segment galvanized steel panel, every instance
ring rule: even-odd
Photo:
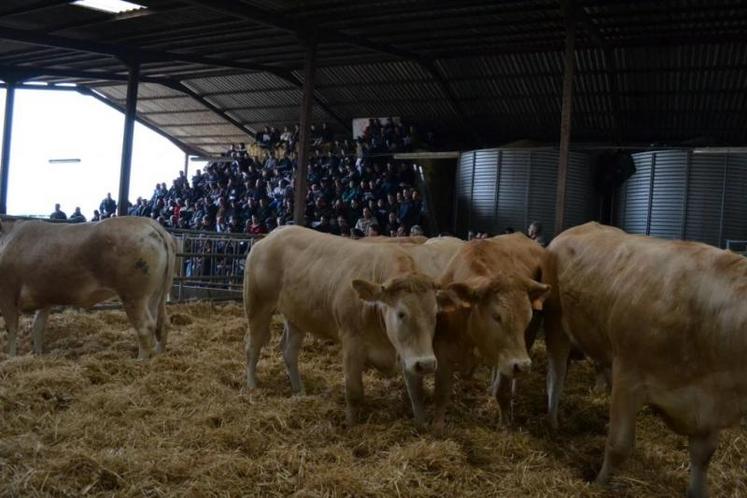
[[[566,184],[566,203],[564,215],[564,225],[565,229],[596,219],[596,202],[598,197],[594,189],[590,157],[587,153],[570,152]],[[554,197],[553,199],[553,210],[554,208]]]
[[[649,210],[652,175],[653,154],[646,152],[631,155],[637,172],[624,183],[620,197],[621,203],[618,209],[619,216],[618,223],[627,233],[646,234],[649,220]]]
[[[474,182],[471,207],[472,217],[471,225],[475,230],[482,231],[494,231],[494,219],[497,182],[498,152],[496,149],[475,151]]]
[[[684,237],[685,239],[702,241],[717,246],[722,246],[720,239],[721,213],[727,159],[726,155],[695,154],[691,153],[686,204],[686,219]]]
[[[518,231],[523,230],[527,217],[527,192],[529,188],[529,152],[516,150],[504,149],[501,153],[501,159],[499,167],[499,184],[497,204],[496,222],[494,231],[501,232],[507,227],[511,227]]]
[[[474,152],[466,152],[460,154],[456,175],[455,184],[455,218],[454,229],[457,234],[466,234],[470,227],[471,215],[471,207],[472,189],[474,173]]]
[[[555,150],[540,150],[525,153],[526,157],[528,180],[528,187],[526,195],[526,215],[521,225],[512,227],[517,230],[526,230],[529,224],[536,221],[542,224],[544,234],[549,240],[555,233],[555,206],[557,194],[557,179],[559,152]],[[567,204],[570,199],[566,199]]]
[[[670,239],[682,239],[684,216],[684,201],[686,194],[688,167],[688,153],[684,151],[673,150],[655,152],[654,176],[651,203],[651,216],[649,222],[649,235]]]
[[[725,197],[723,217],[723,231],[722,242],[727,239],[736,240],[747,240],[747,154],[733,154],[728,156],[728,163],[726,171],[725,193]]]

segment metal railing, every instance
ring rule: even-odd
[[[747,240],[726,240],[726,249],[743,255],[743,256],[747,257]]]
[[[261,237],[251,235],[231,233],[222,233],[188,230],[168,229],[177,241],[177,258],[172,299],[178,301],[194,298],[221,299],[233,299],[241,297],[244,270],[246,257],[252,246]]]

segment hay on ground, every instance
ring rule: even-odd
[[[199,303],[171,307],[172,326],[168,353],[145,363],[136,361],[137,343],[122,311],[86,312],[69,311],[50,317],[46,340],[47,354],[40,358],[30,356],[29,318],[24,318],[18,358],[0,357],[0,496],[363,496],[380,497],[403,496],[608,496],[611,491],[587,483],[601,463],[607,420],[607,395],[592,394],[593,371],[583,363],[573,365],[562,407],[562,430],[554,436],[547,431],[544,413],[544,353],[540,344],[533,353],[536,368],[519,385],[515,425],[508,429],[497,424],[497,405],[486,393],[488,371],[479,371],[473,379],[457,381],[446,430],[441,434],[414,431],[400,379],[366,373],[367,421],[353,428],[345,428],[343,383],[338,346],[308,337],[300,361],[308,395],[292,398],[278,347],[280,323],[275,321],[273,340],[259,366],[261,387],[254,393],[245,392],[243,340],[246,325],[240,306]],[[633,496],[681,496],[685,491],[688,471],[687,440],[672,433],[647,409],[638,418],[637,446],[633,456],[613,482],[613,494]],[[743,427],[726,431],[709,471],[713,496],[747,496],[747,430]]]

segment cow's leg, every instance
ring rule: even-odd
[[[255,389],[257,385],[256,367],[260,357],[262,348],[266,345],[270,337],[270,325],[273,311],[273,307],[256,305],[248,308],[250,310],[248,314],[249,328],[247,334],[245,343],[247,363],[246,377],[247,385],[250,389]]]
[[[547,349],[548,365],[547,380],[546,378],[548,410],[550,426],[555,431],[558,427],[558,412],[560,396],[562,392],[565,380],[571,348],[570,341],[563,331],[561,327],[558,319],[547,319],[545,322],[545,333]]]
[[[425,424],[424,405],[424,395],[423,380],[422,376],[403,370],[403,373],[405,380],[413,412],[414,422],[416,427],[420,428]]]
[[[513,405],[512,401],[513,395],[515,389],[516,379],[509,378],[499,372],[497,374],[497,378],[494,384],[494,395],[499,406],[501,414],[501,423],[509,425],[513,419]]]
[[[155,318],[151,315],[148,304],[147,299],[139,299],[134,301],[123,301],[125,311],[131,324],[137,333],[139,347],[138,360],[147,360],[153,354],[156,323]]]
[[[17,350],[18,311],[14,303],[13,303],[8,300],[2,300],[0,303],[0,312],[3,316],[8,334],[8,345],[7,349],[9,356],[16,356]]]
[[[166,310],[166,300],[168,291],[166,291],[160,295],[158,295],[156,300],[151,302],[151,314],[155,317],[156,323],[155,328],[156,348],[156,352],[160,354],[165,352],[168,338],[168,325],[169,327],[168,316]]]
[[[609,393],[611,389],[612,382],[611,375],[611,371],[609,367],[599,364],[595,364],[595,384],[593,388],[593,391],[600,393],[606,392]]]
[[[286,320],[282,344],[283,351],[283,355],[292,389],[293,393],[304,394],[304,386],[299,373],[298,364],[298,358],[303,342],[305,334],[303,330]]]
[[[614,381],[611,393],[609,431],[606,445],[603,465],[596,479],[598,484],[607,484],[610,476],[630,455],[634,447],[635,431],[635,417],[643,402],[643,396],[637,386],[641,384],[636,380],[624,377],[625,373],[618,360],[613,362]]]
[[[366,356],[361,347],[354,341],[343,341],[343,364],[345,379],[346,409],[346,421],[348,425],[354,425],[357,421],[364,396],[364,392],[362,376],[365,364]]]
[[[453,369],[450,362],[439,359],[435,376],[434,396],[435,406],[434,420],[433,425],[436,430],[442,430],[445,425],[445,416],[447,407],[449,403],[453,381]]]
[[[44,331],[50,310],[49,308],[44,308],[36,311],[32,327],[33,349],[34,354],[41,355],[43,352],[43,337]]]
[[[719,432],[715,431],[708,434],[690,437],[689,446],[690,461],[691,465],[689,486],[687,492],[688,498],[704,498],[708,496],[707,477],[707,472],[710,461],[718,445],[719,437]]]

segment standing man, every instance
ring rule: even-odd
[[[68,218],[66,214],[60,208],[60,204],[56,202],[54,212],[48,217],[52,220],[67,220]]]
[[[80,207],[76,207],[74,213],[70,216],[69,220],[73,223],[81,223],[86,222],[86,218],[85,217],[82,213],[80,209]]]
[[[117,207],[117,203],[111,198],[111,193],[107,193],[106,198],[102,200],[99,208],[101,215],[102,219],[111,217],[116,213]]]
[[[541,224],[537,221],[533,221],[528,228],[528,237],[535,241],[544,247],[546,244],[545,240],[541,233],[542,232],[542,228]]]

